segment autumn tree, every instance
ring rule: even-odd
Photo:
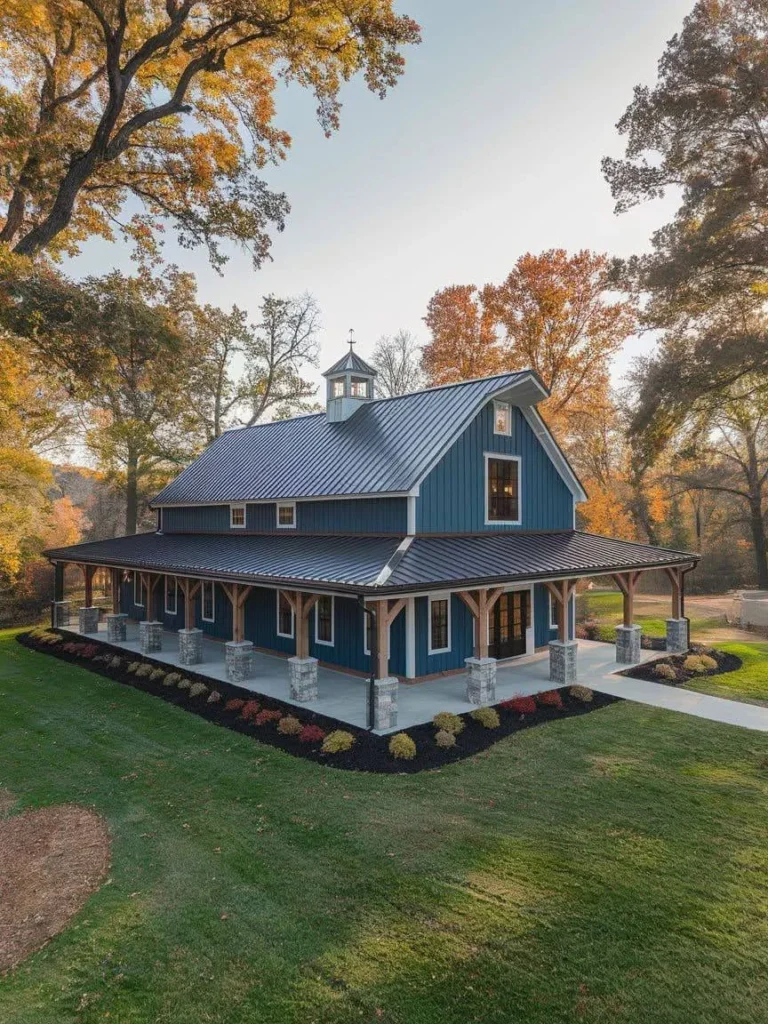
[[[249,248],[256,265],[267,255],[270,227],[280,229],[289,206],[284,195],[271,191],[257,173],[268,163],[283,159],[291,139],[274,124],[274,94],[281,79],[314,92],[321,125],[328,134],[338,126],[340,85],[359,73],[380,97],[396,82],[404,67],[402,47],[419,41],[419,28],[410,17],[394,14],[392,0],[317,4],[316,0],[67,0],[5,0],[0,7],[0,145],[2,155],[0,241],[22,255],[73,253],[93,233],[111,240],[120,231],[153,255],[162,221],[172,224],[182,246],[205,245],[214,267],[224,262],[223,241]]]
[[[377,371],[376,390],[381,397],[394,397],[410,393],[423,387],[425,383],[425,375],[422,365],[422,351],[415,337],[410,331],[401,329],[392,336],[382,336],[377,340],[369,363]]]
[[[423,351],[423,367],[430,383],[436,385],[488,376],[504,371],[493,319],[484,305],[475,285],[453,285],[437,291],[429,301],[425,322],[432,338]]]

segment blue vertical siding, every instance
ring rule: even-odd
[[[536,584],[534,588],[534,621],[535,647],[541,647],[547,644],[552,640],[557,639],[557,628],[549,626],[550,619],[549,608],[549,592],[543,584]],[[573,600],[569,604],[568,625],[570,638],[575,637],[575,606]]]
[[[571,529],[573,525],[573,496],[518,408],[512,408],[512,432],[510,437],[493,434],[493,403],[488,403],[423,481],[416,504],[416,532],[462,532]],[[520,456],[521,462],[521,523],[518,527],[501,524],[485,525],[485,452]]]
[[[276,504],[246,504],[246,532],[274,533],[378,533],[405,534],[407,530],[407,500],[403,498],[381,498],[317,501],[299,501],[296,506],[296,529],[279,530],[276,525]],[[242,534],[243,528],[229,528],[229,505],[211,505],[163,508],[163,532],[220,533]]]
[[[416,675],[420,676],[464,668],[465,658],[473,656],[473,617],[463,601],[454,594],[451,598],[451,648],[448,652],[432,655],[428,653],[429,641],[428,597],[419,597],[415,599],[416,667]]]

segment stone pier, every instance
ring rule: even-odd
[[[688,634],[689,624],[686,618],[666,619],[666,650],[671,653],[681,654],[687,652],[689,648]]]
[[[398,709],[398,694],[399,680],[393,676],[374,680],[373,711],[373,730],[387,730],[397,727]]]
[[[640,661],[641,653],[641,627],[637,625],[628,626],[620,625],[616,627],[616,662],[622,664],[634,664]]]
[[[495,658],[487,657],[481,658],[471,657],[464,660],[467,670],[466,698],[468,702],[478,705],[491,705],[495,703],[496,697],[496,669],[497,663]]]
[[[318,659],[311,657],[302,658],[294,656],[288,659],[289,673],[289,691],[290,699],[301,702],[318,700]]]
[[[160,621],[151,620],[149,621],[140,621],[139,626],[140,650],[145,655],[158,651],[162,649],[162,639],[163,625]]]
[[[549,643],[550,680],[560,686],[573,685],[577,680],[577,654],[578,644],[577,640],[562,641],[556,640]]]
[[[203,636],[202,630],[198,628],[182,629],[178,630],[179,660],[180,664],[185,665],[194,665],[202,662]]]
[[[52,623],[54,627],[65,628],[70,625],[71,611],[71,603],[68,601],[55,601],[52,605],[53,612],[52,617]]]
[[[124,613],[115,613],[106,615],[107,635],[107,639],[109,643],[120,643],[126,641],[127,631],[126,627],[128,615]]]
[[[230,682],[237,683],[253,678],[254,674],[253,655],[253,645],[252,641],[228,641],[225,645],[226,677]]]

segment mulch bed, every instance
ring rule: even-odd
[[[743,661],[736,655],[700,645],[692,645],[689,653],[696,655],[706,655],[714,659],[717,663],[717,668],[710,669],[702,673],[694,673],[686,670],[683,665],[689,654],[675,655],[670,655],[666,658],[654,660],[652,663],[638,666],[620,673],[624,676],[676,687],[698,678],[704,678],[734,671],[742,667]],[[676,674],[674,679],[668,679],[656,675],[654,671],[655,667],[662,664],[671,666]]]
[[[37,951],[64,928],[101,884],[108,870],[110,845],[106,822],[92,811],[75,805],[61,805],[26,811],[0,820],[0,942],[0,975],[12,969],[33,952]]]
[[[525,716],[497,705],[501,723],[497,729],[486,729],[468,715],[463,715],[465,726],[453,748],[444,750],[435,745],[435,728],[431,723],[410,727],[406,731],[416,744],[417,754],[413,760],[394,759],[388,750],[389,736],[379,736],[334,718],[291,705],[226,682],[216,681],[188,670],[182,671],[185,678],[203,683],[221,694],[222,701],[209,704],[204,696],[192,698],[189,693],[127,673],[126,666],[133,661],[146,662],[165,671],[183,670],[101,642],[67,637],[67,639],[96,649],[99,654],[118,655],[122,660],[121,667],[115,668],[62,649],[64,644],[44,645],[30,633],[17,634],[18,641],[26,647],[75,664],[115,681],[161,698],[207,720],[298,756],[338,769],[379,773],[416,773],[424,770],[440,768],[484,751],[499,740],[513,733],[567,717],[586,714],[616,702],[619,698],[594,691],[592,703],[585,703],[570,696],[567,687],[559,691],[563,705],[561,709],[536,704],[536,711]],[[319,742],[312,744],[301,743],[296,737],[278,733],[275,721],[260,726],[243,720],[237,712],[225,710],[225,703],[231,699],[256,700],[260,708],[298,717],[302,723],[317,725],[326,733],[342,730],[355,736],[355,743],[349,751],[332,754],[322,753]],[[361,678],[360,701],[366,700],[367,686]]]

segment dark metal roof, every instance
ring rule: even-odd
[[[636,568],[652,568],[698,561],[696,554],[569,531],[554,533],[507,533],[482,535],[414,536],[406,550],[397,551],[402,538],[323,535],[229,535],[143,534],[46,551],[51,559],[175,573],[240,579],[252,582],[325,584],[328,588],[383,593],[415,591],[444,587],[491,585],[496,582],[562,577],[569,575],[597,575]]]
[[[350,349],[343,357],[328,370],[323,373],[323,376],[327,377],[335,374],[347,372],[359,373],[376,377],[377,371]]]
[[[345,422],[329,422],[324,413],[267,423],[224,433],[153,500],[156,506],[338,496],[408,493],[491,396],[536,379],[528,370],[422,391],[405,396],[365,403]],[[537,396],[546,392],[537,384]]]

